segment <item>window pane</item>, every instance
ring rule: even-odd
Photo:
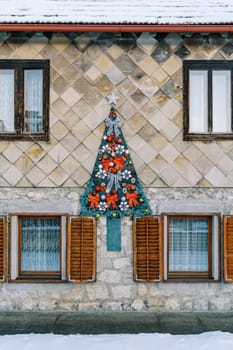
[[[24,121],[24,132],[41,132],[43,129],[43,117],[42,119],[43,111],[43,70],[24,70],[24,108],[25,112]]]
[[[13,132],[15,128],[14,127],[14,70],[0,70],[0,132]]]
[[[208,130],[207,117],[208,119],[207,108],[207,71],[195,71],[190,70],[189,85],[190,83],[189,90],[189,99],[190,103],[189,108],[189,132],[193,133],[198,132],[207,132]]]
[[[231,71],[213,71],[213,132],[231,132]]]
[[[169,272],[180,271],[200,271],[204,272],[208,271],[208,219],[197,219],[171,219],[169,227]]]
[[[60,271],[60,218],[22,218],[21,237],[21,271]]]

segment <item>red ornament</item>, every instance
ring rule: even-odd
[[[118,170],[114,167],[110,167],[112,168],[109,168],[109,171],[112,173],[116,173],[117,171]]]
[[[115,136],[114,135],[110,135],[106,137],[108,138],[105,140],[109,143],[113,143],[115,140]]]

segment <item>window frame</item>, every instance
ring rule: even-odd
[[[233,61],[221,60],[184,60],[183,63],[183,112],[184,116],[183,121],[183,140],[201,140],[205,141],[212,140],[216,140],[233,139]],[[213,132],[212,129],[213,118],[212,117],[212,71],[219,71],[221,70],[230,71],[231,77],[231,132]],[[190,104],[189,89],[189,70],[207,71],[208,76],[207,81],[207,112],[208,131],[204,133],[205,132],[195,133],[189,132],[189,125],[190,121],[189,108]]]
[[[15,132],[0,132],[0,140],[27,140],[49,141],[49,96],[50,88],[49,84],[50,80],[50,61],[37,59],[33,60],[22,60],[19,59],[15,60],[0,60],[0,70],[14,70],[14,120]],[[42,70],[43,74],[42,93],[43,91],[43,114],[42,118],[43,124],[43,130],[40,132],[24,132],[24,70]]]
[[[67,241],[68,235],[68,215],[63,213],[11,213],[10,216],[10,228],[8,262],[9,278],[9,282],[46,283],[60,282],[64,283],[67,282],[67,255],[68,245]],[[60,218],[60,271],[21,271],[21,228],[22,218]],[[17,260],[17,270],[16,277],[12,278],[13,273],[12,270],[13,260]],[[17,248],[14,252],[13,241],[13,229],[17,230],[14,235],[17,235]],[[12,219],[13,217],[17,217],[16,222],[17,227],[13,228]],[[65,279],[63,276],[65,268]],[[63,227],[66,230],[63,233]],[[65,220],[65,225],[63,221],[63,220]]]
[[[163,260],[164,272],[164,281],[167,282],[220,282],[220,214],[184,214],[163,214],[163,236],[164,256]],[[194,271],[174,271],[176,272],[169,271],[169,219],[182,218],[188,219],[187,218],[193,219],[197,218],[207,218],[208,220],[208,271],[204,272]],[[215,216],[217,219],[217,225],[214,221]],[[217,273],[217,278],[213,275]],[[218,227],[214,227],[215,224]],[[216,233],[217,237],[214,237]],[[214,246],[217,245],[217,248]]]

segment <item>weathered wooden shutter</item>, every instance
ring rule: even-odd
[[[150,216],[145,216],[143,217],[137,218],[134,220],[133,229],[134,263],[134,280],[144,282],[155,282],[161,280],[161,267],[162,269],[161,260],[161,244],[159,218]]]
[[[96,220],[91,217],[70,217],[69,237],[68,260],[68,273],[70,281],[79,282],[88,282],[95,281],[96,277]]]
[[[224,217],[224,281],[229,282],[233,282],[233,215],[229,216],[227,215],[225,216]]]
[[[0,217],[0,281],[5,281],[6,265],[6,233],[6,221],[5,217]]]

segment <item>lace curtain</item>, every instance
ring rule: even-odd
[[[190,71],[190,84],[189,88],[190,92],[190,104],[189,108],[190,112],[189,125],[189,132],[208,132],[208,120],[207,107],[208,109],[207,100],[208,102],[207,93],[207,71]]]
[[[60,271],[60,218],[22,218],[21,237],[21,271]]]
[[[231,71],[213,71],[213,132],[231,132]]]
[[[169,271],[173,272],[174,271],[208,271],[208,219],[203,218],[199,219],[171,219],[169,227]]]
[[[14,70],[0,70],[0,132],[13,132],[15,128],[14,127]]]
[[[41,132],[43,128],[43,117],[42,119],[43,111],[43,106],[42,108],[43,100],[42,94],[43,82],[43,70],[24,70],[24,108],[25,112],[24,119],[24,132]]]
[[[189,125],[189,132],[198,133],[208,133],[208,110],[212,107],[212,132],[231,132],[231,72],[222,70],[214,70],[211,72],[212,76],[212,106],[208,106],[208,96],[211,92],[208,86],[208,71],[190,70],[190,75],[189,96],[190,102],[189,108],[190,112]]]

